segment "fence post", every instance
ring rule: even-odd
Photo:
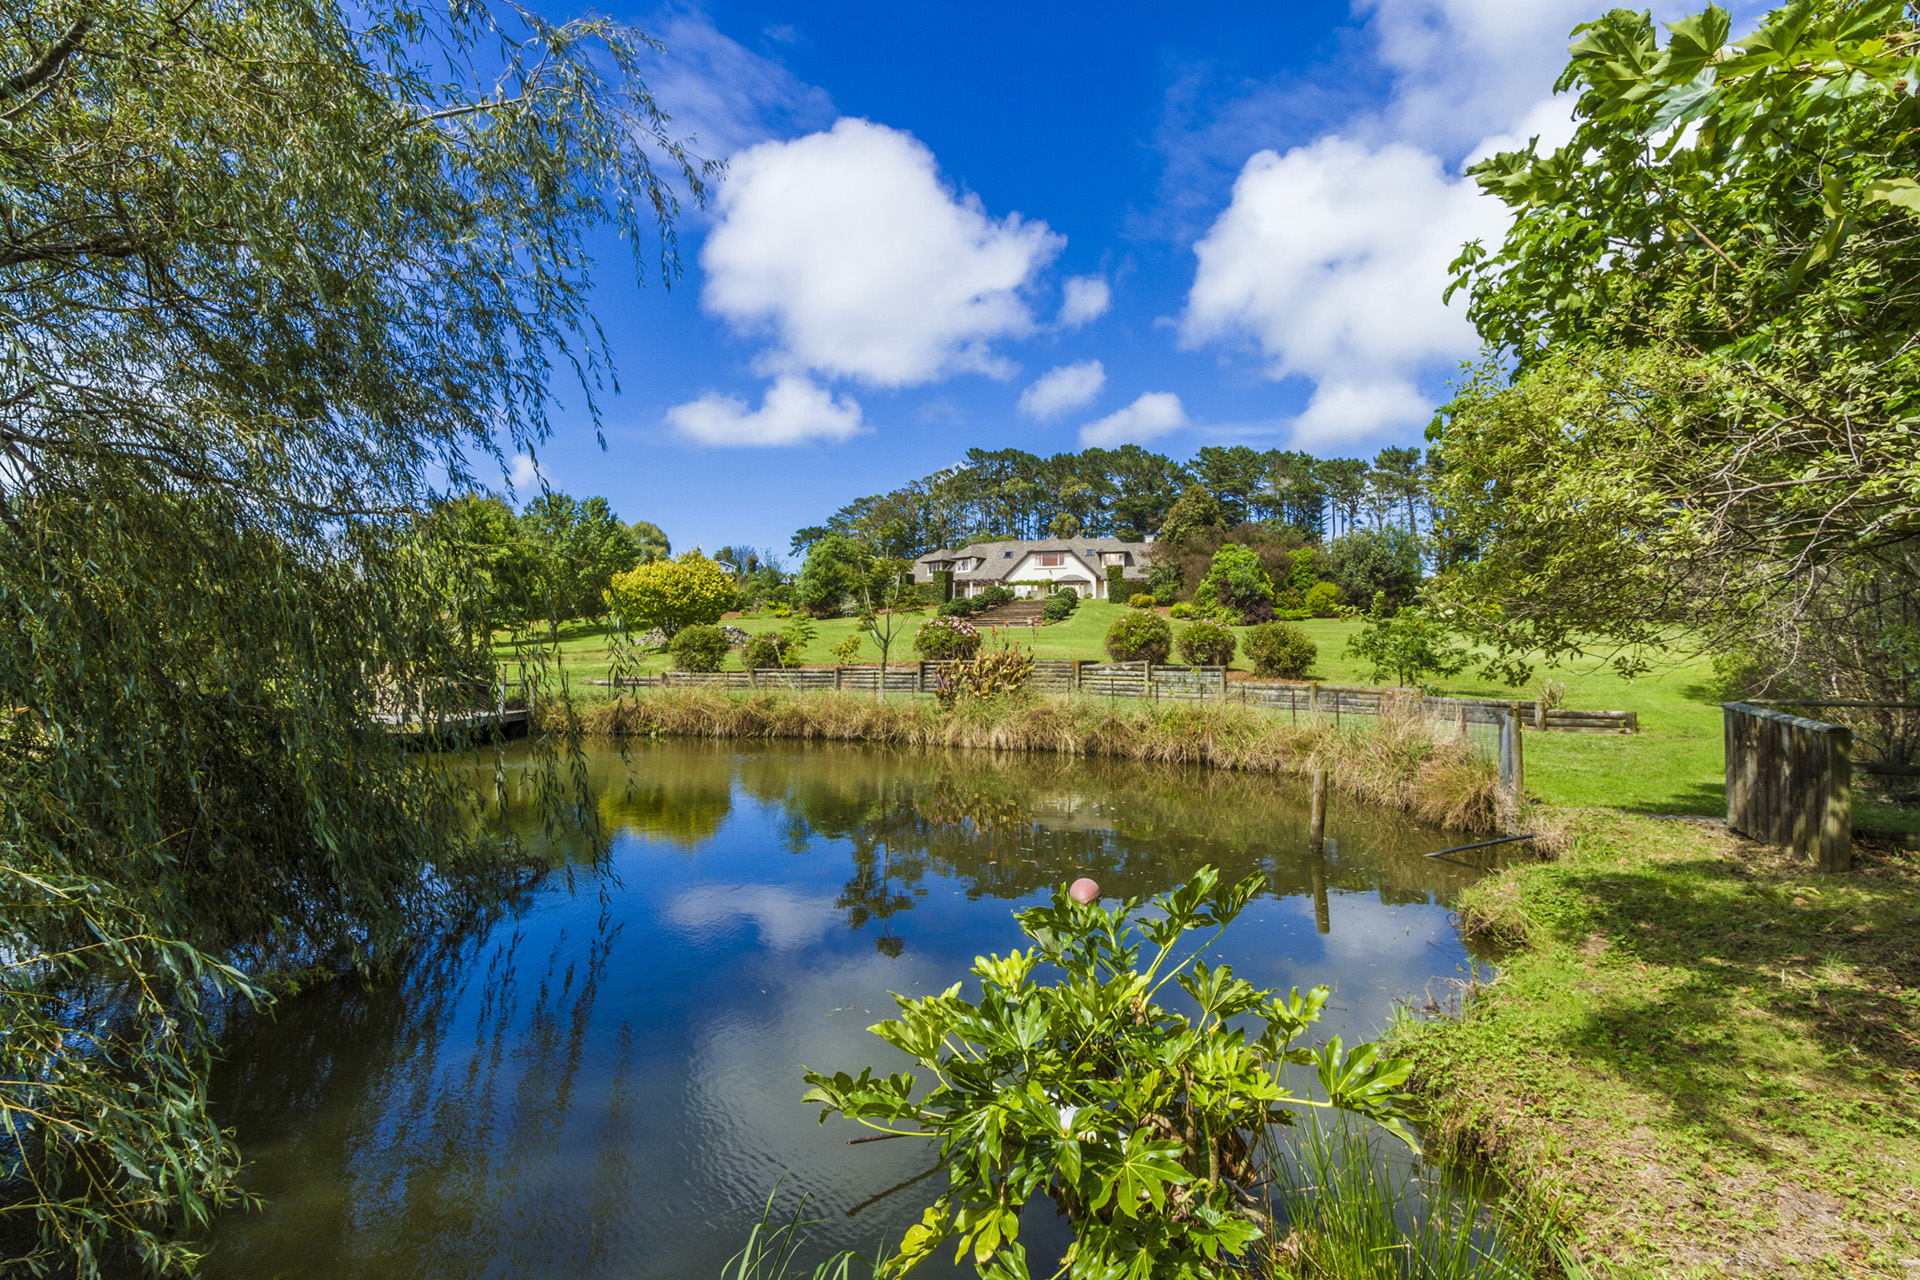
[[[1843,872],[1851,869],[1851,732],[1843,728],[1837,728],[1826,736],[1828,780],[1819,833],[1818,866],[1822,872]]]
[[[1502,714],[1500,724],[1499,752],[1502,823],[1506,834],[1514,834],[1518,827],[1520,806],[1524,792],[1524,762],[1520,716],[1510,708]]]

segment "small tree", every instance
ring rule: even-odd
[[[847,598],[864,599],[877,562],[870,551],[844,534],[830,532],[813,542],[793,587],[793,596],[796,603],[817,617],[837,617]]]
[[[918,590],[912,582],[909,562],[899,559],[875,558],[856,584],[861,605],[860,630],[872,636],[881,653],[881,674],[877,692],[882,701],[885,695],[885,670],[892,646],[905,631],[905,617],[923,612]]]
[[[670,649],[676,666],[681,670],[693,672],[710,672],[718,670],[724,661],[730,647],[727,637],[719,628],[708,624],[695,624],[684,627],[674,636]]]
[[[1469,655],[1427,611],[1417,606],[1405,606],[1389,615],[1385,592],[1376,593],[1364,630],[1350,638],[1345,650],[1374,664],[1371,678],[1377,681],[1390,674],[1402,687],[1416,684],[1423,673],[1454,675],[1466,667]]]
[[[1239,544],[1229,542],[1215,553],[1208,572],[1194,594],[1194,604],[1204,608],[1223,607],[1237,615],[1244,616],[1262,607],[1270,614],[1274,598],[1274,583],[1255,550]]]
[[[685,626],[716,623],[734,603],[736,594],[731,575],[696,549],[674,560],[649,563],[613,577],[606,599],[628,632],[656,627],[670,638]]]

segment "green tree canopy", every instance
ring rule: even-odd
[[[737,596],[733,580],[726,569],[696,549],[670,561],[657,561],[613,576],[606,603],[630,632],[658,628],[670,638],[686,626],[717,623],[733,605]]]
[[[829,617],[836,615],[848,599],[862,597],[875,561],[873,553],[850,537],[836,532],[828,532],[812,543],[793,589],[794,601],[816,616]]]
[[[164,6],[140,0],[24,0],[0,14],[0,503],[0,678],[9,692],[0,745],[0,923],[10,960],[0,972],[0,1119],[7,1129],[0,1222],[15,1264],[84,1274],[122,1260],[157,1271],[184,1265],[206,1215],[235,1200],[236,1152],[206,1113],[207,993],[282,971],[377,970],[423,929],[467,917],[503,890],[504,851],[475,837],[472,770],[404,753],[375,717],[429,719],[492,699],[478,578],[499,567],[433,515],[436,482],[466,493],[474,472],[545,437],[553,365],[578,371],[590,413],[608,360],[587,310],[589,243],[610,227],[641,247],[657,225],[670,271],[675,188],[700,195],[703,169],[676,144],[635,73],[646,40],[607,20],[555,23],[518,8],[252,0]]]
[[[555,624],[582,617],[599,617],[606,608],[606,596],[614,576],[641,563],[641,551],[602,497],[578,499],[550,491],[529,502],[520,515],[519,523],[531,548],[534,567],[533,601],[541,616]]]
[[[1575,136],[1549,155],[1532,146],[1476,165],[1474,177],[1515,211],[1505,243],[1463,253],[1455,286],[1470,290],[1470,314],[1499,359],[1471,376],[1434,429],[1445,463],[1436,494],[1451,538],[1481,554],[1452,577],[1447,594],[1458,618],[1508,653],[1576,654],[1593,639],[1624,646],[1622,660],[1679,632],[1727,644],[1772,634],[1784,655],[1845,610],[1835,593],[1864,576],[1911,595],[1914,541],[1920,534],[1920,467],[1911,424],[1920,417],[1920,351],[1912,341],[1920,304],[1920,157],[1914,27],[1898,0],[1796,0],[1735,41],[1727,13],[1714,7],[1669,25],[1664,41],[1646,15],[1617,9],[1580,29],[1560,86],[1577,91]]]

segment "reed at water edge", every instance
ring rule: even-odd
[[[786,739],[851,742],[904,747],[1050,752],[1295,775],[1326,767],[1337,790],[1358,799],[1407,812],[1422,820],[1462,831],[1489,831],[1495,824],[1498,767],[1451,726],[1410,711],[1387,711],[1378,717],[1294,721],[1269,711],[1230,704],[1142,704],[1021,692],[1003,697],[963,700],[950,709],[910,696],[881,701],[869,693],[803,693],[668,688],[568,704],[558,700],[542,705],[542,728],[611,737],[670,736],[755,740]]]

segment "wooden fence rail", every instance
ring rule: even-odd
[[[1820,871],[1845,871],[1851,867],[1851,771],[1852,733],[1849,729],[1743,703],[1723,703],[1725,743],[1727,815],[1728,827],[1750,837],[1812,857]]]
[[[1054,659],[1037,659],[1028,681],[1039,692],[1090,697],[1231,702],[1283,712],[1294,718],[1376,716],[1391,707],[1456,724],[1464,734],[1470,727],[1498,727],[1512,721],[1536,731],[1630,733],[1639,731],[1636,712],[1543,708],[1536,701],[1427,696],[1405,689],[1303,682],[1273,683],[1229,682],[1226,667]],[[883,676],[879,664],[844,665],[831,668],[774,668],[749,671],[703,673],[675,671],[617,679],[609,683],[620,689],[706,687],[733,690],[777,689],[797,692],[839,690],[893,693],[930,693],[937,690],[945,661],[888,664]]]

